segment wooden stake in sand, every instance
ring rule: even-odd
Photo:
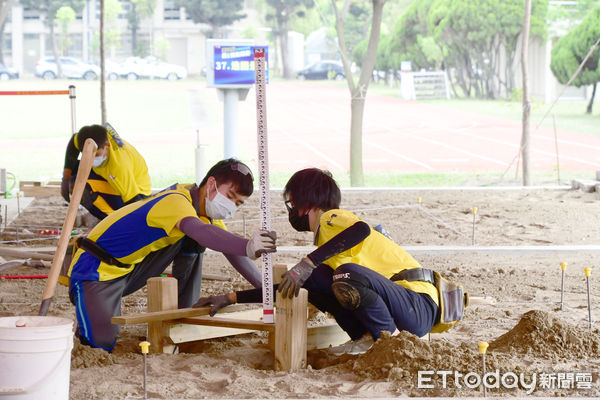
[[[477,210],[477,207],[473,207],[472,210],[473,217],[472,230],[472,245],[475,245],[475,226]]]
[[[560,263],[561,269],[561,299],[560,303],[561,307],[561,311],[564,310],[564,284],[565,272],[567,265],[567,263],[566,262],[562,262]]]
[[[93,139],[87,139],[84,144],[81,161],[80,162],[71,198],[68,208],[66,217],[62,228],[56,252],[54,256],[51,268],[43,295],[42,301],[38,315],[43,316],[47,314],[52,298],[54,294],[59,275],[64,259],[82,195],[88,177],[91,170],[94,157],[97,150],[97,146]]]
[[[146,341],[144,341],[139,343],[140,348],[141,346],[141,351],[143,354],[143,386],[144,394],[143,398],[147,400],[147,389],[146,385],[147,375],[147,355],[149,351],[150,342]]]
[[[486,398],[487,392],[485,381],[486,368],[485,355],[487,349],[489,345],[488,343],[484,341],[480,341],[478,344],[479,352],[482,356],[482,366],[483,370],[482,378],[482,382],[484,394],[484,398],[485,396]]]
[[[589,328],[591,331],[592,327],[592,323],[591,306],[591,299],[590,295],[591,289],[590,278],[591,272],[591,268],[587,267],[584,270],[586,278],[587,284],[587,292],[588,308],[588,312]]]

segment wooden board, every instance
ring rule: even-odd
[[[262,308],[257,309],[240,311],[227,313],[227,318],[215,317],[205,317],[187,318],[183,319],[186,323],[177,323],[170,326],[169,335],[170,340],[174,343],[180,343],[248,333],[253,332],[259,328],[264,331],[266,327],[274,330],[274,324],[263,324],[261,320],[262,316]]]
[[[20,248],[8,247],[0,247],[0,256],[6,257],[10,257],[22,259],[29,259],[27,258],[35,259],[51,261],[53,260],[54,256],[53,254],[47,254],[35,252]]]
[[[111,318],[111,322],[114,324],[124,325],[141,324],[150,322],[174,320],[184,318],[208,315],[210,311],[210,307],[201,307],[199,308],[187,308],[154,312],[150,312],[128,315],[116,316]],[[223,313],[237,311],[245,307],[240,305],[232,305],[219,310],[219,313]]]
[[[320,349],[325,349],[331,346],[336,346],[344,343],[350,340],[350,337],[337,323],[333,322],[327,325],[311,327],[307,327],[307,350]]]
[[[23,191],[26,197],[43,197],[60,196],[61,181],[51,181],[47,182],[39,181],[20,181],[20,191]]]

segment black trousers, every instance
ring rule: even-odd
[[[121,315],[121,299],[145,286],[149,278],[158,276],[173,262],[172,274],[178,281],[178,308],[191,307],[199,299],[201,286],[202,272],[202,259],[204,248],[200,247],[196,242],[186,236],[174,244],[149,254],[142,262],[138,263],[130,273],[122,277],[108,281],[83,281],[71,280],[70,287],[70,301],[75,305],[78,328],[76,334],[84,344],[111,350],[115,346],[120,330],[120,326],[111,323],[111,317]]]
[[[335,271],[325,264],[318,265],[303,285],[308,291],[308,301],[320,310],[332,314],[342,329],[347,332],[352,340],[356,340],[368,332],[372,335],[374,339],[378,339],[384,330],[394,333],[395,329],[407,331],[421,337],[429,332],[437,319],[438,307],[429,295],[415,292],[393,282],[373,270],[360,265],[348,263],[338,267]],[[372,291],[375,299],[371,304],[352,311],[342,307],[335,296],[332,287],[334,273],[339,274],[350,273],[362,276],[366,285],[363,290]]]

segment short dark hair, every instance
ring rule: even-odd
[[[77,143],[80,151],[83,151],[83,146],[86,140],[90,138],[94,141],[99,149],[104,146],[108,140],[108,136],[107,131],[105,127],[100,125],[95,124],[82,127],[79,131],[77,135]]]
[[[339,208],[341,200],[341,192],[336,182],[329,171],[316,168],[308,168],[295,172],[285,185],[283,194],[284,200],[292,199],[295,208],[300,209],[308,209],[316,207],[326,211]]]
[[[201,187],[205,185],[209,177],[214,177],[218,184],[222,184],[231,182],[237,193],[246,196],[250,196],[253,192],[253,176],[251,171],[247,165],[234,158],[228,158],[217,163],[208,171],[199,186]]]

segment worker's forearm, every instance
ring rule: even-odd
[[[246,256],[241,256],[229,254],[224,253],[224,255],[236,270],[249,282],[256,288],[262,288],[262,277],[260,272],[255,263]]]
[[[232,234],[221,228],[214,225],[204,223],[196,218],[190,217],[186,217],[179,222],[179,229],[185,234],[190,237],[202,246],[227,254],[242,256],[246,256],[246,247],[248,240]]]

